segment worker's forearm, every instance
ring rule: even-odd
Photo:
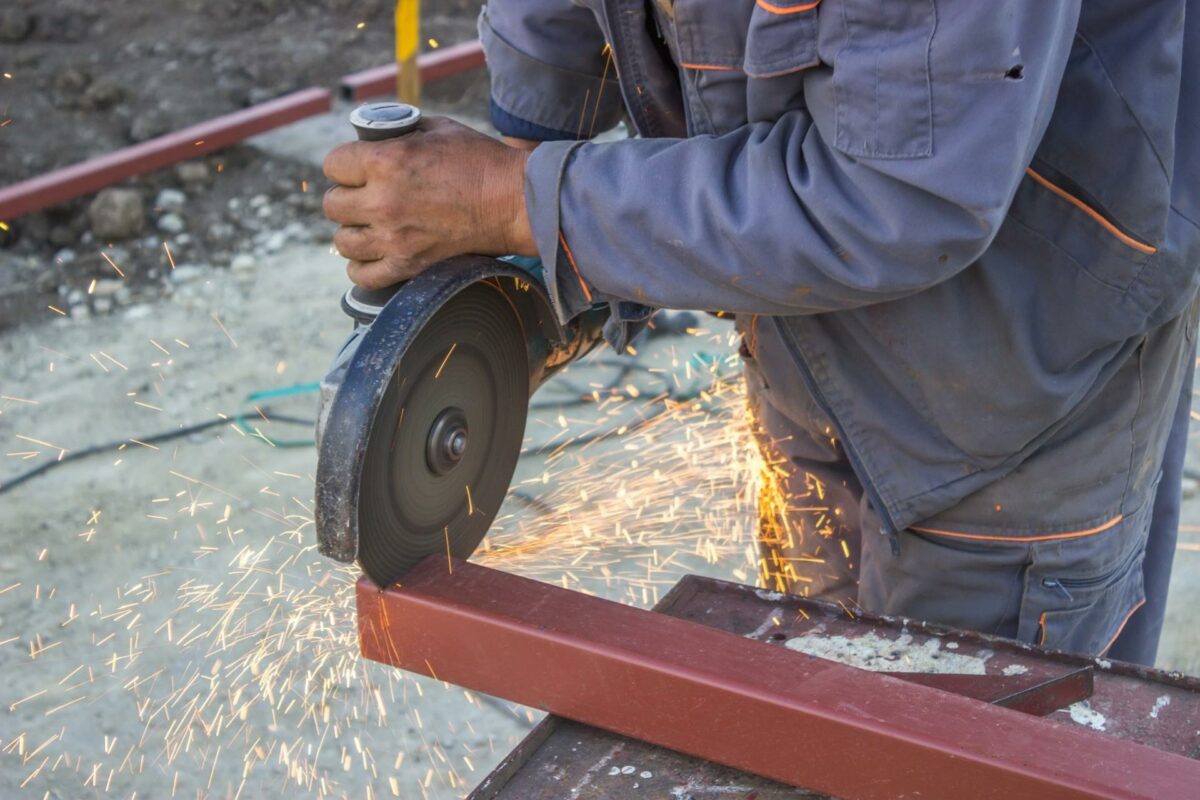
[[[808,109],[789,112],[775,121],[745,126],[723,136],[588,143],[548,142],[530,153],[526,174],[526,199],[539,252],[573,303],[558,310],[567,317],[597,297],[668,307],[686,307],[769,314],[806,314],[846,309],[896,298],[932,287],[972,263],[991,244],[1049,120],[1073,38],[1078,5],[1064,3],[1022,6],[1019,14],[1001,18],[963,6],[965,18],[946,21],[932,66],[934,104],[928,126],[899,115],[881,143],[862,138],[871,134],[872,108],[838,94],[824,70],[814,70],[804,89]],[[997,65],[1010,58],[1014,40],[1019,43],[1024,77],[1007,81],[999,70],[985,82],[962,71],[962,65],[979,62],[981,50]],[[864,81],[862,96],[875,74],[867,63],[837,68]]]

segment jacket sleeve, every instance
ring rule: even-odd
[[[897,1],[901,7],[937,9],[935,30],[890,24],[875,41],[847,41],[841,18],[829,13],[818,41],[824,64],[803,74],[805,107],[789,111],[775,121],[749,124],[724,135],[595,143],[551,142],[534,149],[526,169],[526,205],[558,313],[566,320],[597,300],[625,300],[653,306],[768,314],[807,314],[846,309],[905,296],[944,281],[976,260],[993,240],[1050,118],[1078,21],[1079,1],[1005,3],[1003,12],[975,0]],[[929,80],[915,95],[888,94],[889,46],[915,47]],[[912,147],[892,146],[922,120],[929,124]]]
[[[621,94],[605,39],[594,13],[570,0],[488,0],[478,21],[491,79],[491,113],[493,123],[502,134],[537,140],[584,139],[615,126],[622,112]]]

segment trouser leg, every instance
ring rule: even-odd
[[[1138,616],[1146,583],[1149,637],[1134,626],[1135,634],[1158,641],[1177,525],[1179,480],[1188,409],[1182,405],[1175,420],[1182,429],[1174,436],[1163,465],[1165,493],[1157,496],[1161,514],[1150,502],[1101,533],[1004,542],[1002,536],[980,536],[978,542],[904,530],[893,540],[879,534],[879,524],[836,441],[824,438],[793,397],[788,415],[773,405],[751,360],[747,370],[750,399],[761,429],[759,439],[773,469],[762,507],[763,582],[770,588],[857,603],[869,611],[910,617],[1015,638],[1053,648],[1097,655],[1111,649]],[[1143,661],[1153,656],[1145,643],[1112,650],[1113,657]],[[1155,526],[1153,548],[1148,548],[1152,518]]]
[[[1186,455],[1195,363],[1192,357],[1186,371],[1164,456],[1161,479],[1156,492],[1143,568],[1145,592],[1145,603],[1129,620],[1109,651],[1111,658],[1152,666],[1156,657],[1165,615],[1167,598],[1179,527],[1183,469]]]
[[[759,533],[760,571],[763,584],[770,589],[853,605],[857,592],[861,524],[859,514],[862,490],[840,447],[830,436],[813,435],[770,403],[764,392],[761,376],[751,361],[746,370],[749,400],[756,423],[756,437],[766,465],[759,492]]]

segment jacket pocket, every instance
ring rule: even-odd
[[[899,3],[881,3],[870,0],[842,0],[840,13],[845,39],[834,59],[832,78],[834,87],[836,127],[833,145],[850,156],[877,158],[909,158],[930,157],[933,151],[932,97],[930,54],[937,19],[933,0]]]
[[[755,78],[769,78],[802,70],[817,64],[817,13],[821,0],[757,0],[748,27],[743,70],[749,76]]]

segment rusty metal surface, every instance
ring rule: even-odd
[[[481,67],[485,62],[482,46],[478,39],[420,54],[417,59],[421,82],[426,83]],[[387,95],[395,95],[398,66],[393,63],[344,76],[341,81],[341,93],[344,98],[360,101]]]
[[[119,180],[158,169],[177,162],[198,157],[249,137],[330,110],[331,94],[326,89],[310,88],[287,95],[82,162],[46,173],[0,189],[0,220],[12,219],[98,190]]]
[[[1026,713],[1043,716],[1068,707],[1072,704],[1090,698],[1093,691],[1093,670],[1090,666],[1074,669],[1063,667],[1060,674],[1049,678],[1033,678],[1023,675],[1018,676],[977,674],[904,672],[882,671],[877,673]]]
[[[1194,796],[1200,763],[1124,741],[794,652],[787,635],[778,638],[789,600],[714,582],[683,581],[663,614],[639,610],[466,563],[433,556],[409,573],[404,586],[381,591],[365,580],[358,587],[359,637],[364,656],[535,707],[607,730],[776,780],[845,798],[889,798],[897,796],[1071,798],[1098,797],[1184,798]],[[707,615],[702,585],[733,593],[720,602],[732,612],[713,627],[686,620]]]
[[[1065,709],[1078,702],[1090,699],[1094,691],[1094,668],[1084,667],[1066,673],[1060,677],[1043,682],[1027,688],[1019,689],[998,698],[989,698],[989,702],[1020,712],[1042,716]]]
[[[557,717],[548,717],[468,796],[468,800],[637,800],[823,800],[829,796],[803,790]]]
[[[1075,727],[1085,727],[1111,737],[1132,741],[1191,758],[1200,758],[1200,679],[1105,659],[1045,650],[1007,639],[951,629],[914,620],[882,617],[856,612],[852,616],[839,606],[712,579],[686,576],[671,591],[657,609],[661,613],[696,621],[783,647],[807,636],[856,640],[869,637],[882,652],[892,643],[901,667],[908,652],[931,654],[930,663],[957,655],[979,659],[987,676],[1019,675],[1029,679],[1050,680],[1068,670],[1090,667],[1094,670],[1094,687],[1085,709],[1077,706],[1075,718],[1067,711],[1057,711],[1048,718]]]

